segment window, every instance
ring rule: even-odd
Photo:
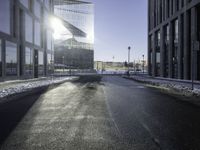
[[[47,41],[47,48],[48,50],[52,50],[52,41],[53,43],[52,39],[53,41],[52,36],[52,32],[51,31],[47,31],[47,39],[46,37]]]
[[[179,19],[175,20],[175,42],[178,43],[178,38],[179,40],[178,33],[178,28],[179,30],[178,25],[178,20]]]
[[[49,9],[50,5],[50,0],[44,0],[44,3],[47,9]]]
[[[160,37],[161,39],[160,32],[161,31],[157,31],[156,34],[156,47],[157,49],[160,48],[160,44],[161,40]]]
[[[179,9],[179,0],[176,0],[176,11],[180,10]]]
[[[0,39],[0,76],[2,76],[2,41]]]
[[[48,53],[47,56],[47,69],[48,73],[51,73],[52,69],[52,63],[53,59],[52,61],[52,55]]]
[[[14,43],[6,41],[6,59],[5,57],[6,61],[6,75],[9,76],[16,76],[17,74],[17,45]]]
[[[32,75],[33,71],[33,54],[32,49],[31,49],[27,47],[26,46],[25,53],[25,75]]]
[[[41,34],[40,23],[37,21],[35,21],[35,35],[34,36],[35,44],[39,46],[41,45]]]
[[[169,25],[167,25],[166,28],[166,39],[169,44],[169,39],[170,41],[169,36]]]
[[[30,4],[29,0],[20,0],[21,3],[28,9],[29,9],[29,2]]]
[[[160,63],[160,52],[157,52],[156,55],[156,63]]]
[[[0,19],[1,23],[0,27],[0,31],[6,33],[6,34],[10,34],[10,0],[0,0]]]
[[[31,16],[27,14],[25,14],[25,40],[28,42],[32,43],[33,41],[33,20]]]
[[[44,9],[43,20],[45,25],[48,25],[49,23],[49,15],[47,11],[45,10]]]
[[[34,2],[34,11],[35,17],[36,15],[39,19],[41,16],[41,8],[40,3],[36,0]]]
[[[156,76],[160,76],[160,42],[161,40],[160,31],[157,31],[156,34]]]
[[[178,42],[179,38],[178,34],[179,34],[178,30],[179,30],[178,24],[178,20],[177,18],[174,22],[173,33],[173,41],[174,39],[173,48],[173,52],[172,50],[173,54],[172,52],[173,56],[173,63],[172,61],[173,65],[173,72],[172,76],[173,78],[177,78],[178,76]]]
[[[38,64],[38,73],[39,75],[43,75],[44,73],[44,53],[39,51],[38,54],[38,58],[39,56],[38,61],[39,59]]]

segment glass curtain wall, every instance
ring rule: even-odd
[[[54,7],[54,11],[55,15],[63,19],[66,23],[68,27],[68,29],[71,33],[71,36],[68,32],[61,38],[67,40],[68,46],[68,47],[73,48],[89,49],[93,50],[94,36],[94,15],[93,4],[85,2],[68,0],[55,0]]]
[[[41,7],[40,3],[36,0],[34,0],[34,13],[37,18],[40,19],[41,15]]]
[[[33,74],[33,52],[31,48],[26,47],[25,52],[25,75],[32,76]]]
[[[30,15],[26,14],[25,15],[25,40],[28,42],[33,43],[33,19]]]
[[[164,32],[164,42],[165,40],[164,47],[164,66],[165,70],[163,71],[165,71],[164,76],[167,77],[169,76],[169,41],[170,43],[169,38],[169,25],[167,25],[166,27],[165,25]]]
[[[157,31],[156,34],[156,76],[160,76],[160,70],[161,72],[160,67],[160,39],[161,41],[160,37],[161,39],[160,32],[161,31]]]
[[[24,6],[28,9],[29,9],[30,1],[31,0],[20,0],[20,1],[23,5]]]
[[[35,35],[33,36],[35,36],[34,40],[36,45],[41,46],[41,30],[40,23],[37,21],[35,21]]]
[[[0,76],[2,76],[2,41],[0,39]]]
[[[39,51],[38,54],[38,75],[44,75],[44,52]]]
[[[173,62],[173,66],[172,69],[173,67],[172,77],[174,78],[178,78],[178,39],[179,41],[178,32],[179,28],[178,27],[178,20],[177,18],[174,22],[174,25],[173,30],[174,28],[173,35],[173,41],[174,39],[173,44],[173,54],[172,52],[173,56],[173,60],[172,64]]]
[[[0,0],[0,19],[1,23],[0,28],[0,32],[3,32],[7,34],[10,34],[10,8],[11,10],[10,6],[11,8],[10,0]]]
[[[6,51],[5,49],[6,56],[5,61],[6,59],[6,75],[9,76],[16,76],[17,74],[17,44],[7,41],[6,42]]]
[[[153,35],[151,35],[150,38],[150,59],[149,57],[150,61],[150,72],[151,70],[150,74],[152,75],[153,72],[152,72],[153,58],[153,44],[154,40],[153,39]]]
[[[51,54],[47,54],[47,71],[49,74],[52,73],[52,60],[53,62]]]

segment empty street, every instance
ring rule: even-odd
[[[45,92],[31,96],[27,96],[22,99],[6,103],[0,105],[0,116],[1,122],[0,126],[1,144],[0,150],[91,150],[168,150],[200,150],[200,111],[199,107],[182,101],[178,98],[173,97],[163,93],[155,89],[148,87],[143,84],[119,77],[107,76],[101,78],[100,76],[83,76],[78,80],[71,82],[65,82],[65,83],[50,89]]]

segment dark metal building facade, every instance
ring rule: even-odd
[[[49,16],[53,10],[52,0],[0,0],[0,80],[10,79],[25,78],[32,78],[46,75],[50,72],[53,55],[52,30],[49,26]]]
[[[200,0],[148,0],[148,67],[148,71],[151,76],[157,76],[169,78],[182,79],[190,80],[192,77],[196,80],[200,80],[200,53],[198,43],[200,40]]]

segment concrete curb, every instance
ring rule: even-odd
[[[123,78],[135,81],[146,84],[148,88],[149,87],[154,88],[159,90],[160,91],[164,93],[169,94],[175,97],[181,97],[181,100],[194,104],[200,106],[200,95],[192,92],[193,91],[188,88],[184,89],[180,89],[168,86],[162,86],[158,83],[150,81],[141,80],[125,76],[123,76]]]

